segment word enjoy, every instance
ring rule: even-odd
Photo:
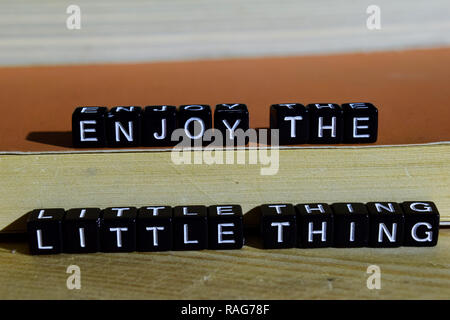
[[[78,147],[126,147],[149,146],[173,146],[182,139],[190,143],[197,141],[214,141],[222,146],[247,145],[253,133],[249,129],[249,113],[246,104],[235,103],[233,104],[217,104],[214,113],[214,133],[210,132],[213,122],[211,109],[210,105],[183,105],[178,108],[168,105],[148,106],[143,109],[137,106],[123,106],[115,107],[108,111],[107,107],[89,106],[76,108],[72,116],[72,128],[73,146]],[[284,145],[309,143],[314,144],[361,143],[371,143],[377,141],[378,119],[378,110],[372,103],[347,103],[340,105],[333,103],[316,103],[305,106],[297,103],[283,103],[270,106],[270,130],[278,130],[280,144]]]
[[[186,206],[148,206],[138,209],[134,207],[97,208],[61,209],[36,209],[29,213],[27,224],[30,250],[31,254],[81,253],[98,252],[165,251],[169,250],[240,249],[244,244],[244,227],[242,210],[240,205]],[[275,248],[364,247],[435,246],[438,240],[439,226],[439,213],[433,202],[422,201],[400,203],[390,202],[350,203],[336,203],[329,205],[325,203],[281,204],[265,204],[257,207],[263,248]]]

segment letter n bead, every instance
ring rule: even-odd
[[[249,129],[249,115],[247,107],[245,104],[241,104],[235,103],[236,104],[229,103],[231,104],[218,104],[215,109],[214,116],[214,128],[220,130],[223,136],[226,145],[244,145],[248,143],[248,138],[245,136],[240,137],[235,135],[236,130],[240,129],[244,132]]]
[[[261,214],[261,231],[263,242],[263,247],[268,249],[291,248],[296,247],[297,243],[297,227],[296,214],[292,204],[265,204],[260,206]]]
[[[241,206],[237,205],[215,205],[208,208],[208,248],[216,250],[227,249],[238,249],[242,248],[244,240],[243,229],[243,215]]]
[[[279,129],[279,140],[281,145],[300,144],[308,143],[309,135],[309,112],[304,105],[295,103],[286,103],[282,104],[275,104],[270,107],[270,129]]]
[[[378,122],[378,110],[372,103],[347,103],[342,105],[344,120],[344,126],[343,143],[369,143],[376,142],[377,138]]]
[[[298,225],[298,234],[299,246],[303,248],[312,248],[329,247],[333,245],[333,231],[334,217],[331,209],[326,203],[313,203],[309,204],[300,204],[296,206],[298,217],[297,221]]]
[[[170,146],[174,144],[171,140],[172,133],[176,129],[177,125],[176,106],[160,105],[158,106],[147,106],[144,111],[143,118],[142,140],[145,146]]]
[[[100,233],[101,211],[99,208],[80,208],[78,209],[72,209],[68,210],[65,216],[63,225],[64,239],[64,251],[70,253],[91,253],[100,251]]]
[[[141,135],[142,111],[141,107],[135,106],[118,106],[120,107],[115,107],[110,110],[107,116],[107,132],[108,146],[113,147],[135,147],[140,145]]]
[[[36,209],[29,213],[27,221],[27,231],[29,239],[30,254],[52,254],[61,253],[63,248],[62,223],[65,213],[64,209],[57,208],[59,209]]]
[[[402,206],[405,218],[405,223],[404,246],[435,246],[438,240],[440,215],[434,203],[427,201],[415,201],[411,202],[404,202]]]
[[[103,219],[101,227],[102,247],[102,252],[130,252],[136,250],[136,221],[137,209],[134,207],[115,207],[111,208],[107,208],[103,210]]]
[[[366,204],[369,212],[369,221],[370,225],[369,238],[369,247],[398,247],[403,244],[404,226],[404,220],[405,222],[404,214],[399,204],[394,202],[370,202]]]
[[[206,249],[208,244],[207,206],[176,206],[174,210],[173,228],[174,234],[174,250],[199,250]]]
[[[84,107],[79,107],[75,109],[72,115],[72,139],[74,147],[105,147],[107,143],[106,134],[106,121],[107,107],[87,106]]]
[[[168,206],[159,206],[156,205],[152,206],[148,206],[140,208],[138,213],[136,225],[137,231],[137,251],[164,251],[171,250],[173,246],[172,207]]]

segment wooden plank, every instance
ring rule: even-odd
[[[450,229],[441,231],[438,246],[431,248],[415,248],[375,249],[369,248],[339,249],[335,248],[266,250],[250,246],[235,251],[204,251],[149,253],[100,253],[80,255],[29,256],[25,243],[0,243],[0,299],[7,299],[450,299]],[[67,275],[66,270],[69,265],[78,265],[81,270],[81,290],[68,290],[66,286]],[[381,270],[381,290],[369,290],[365,284],[369,276],[366,272],[369,265],[378,265]]]
[[[139,206],[155,203],[172,205],[181,204],[241,203],[245,212],[265,202],[345,201],[396,201],[426,199],[434,201],[445,219],[450,217],[450,149],[448,145],[427,146],[365,148],[281,150],[277,175],[260,175],[260,165],[176,165],[171,162],[171,152],[108,153],[88,154],[9,155],[0,157],[0,224],[3,229],[7,224],[22,231],[20,224],[10,224],[26,212],[36,207],[61,207],[134,205]],[[264,250],[259,248],[257,238],[250,237],[242,250],[220,251],[106,254],[30,256],[25,242],[0,242],[0,299],[297,299],[419,299],[450,299],[450,229],[442,229],[438,246],[433,248],[359,249],[310,249]],[[382,290],[368,290],[366,284],[368,266],[374,264],[381,268]],[[81,290],[68,290],[66,286],[67,267],[74,264],[81,268]]]
[[[367,30],[366,23],[368,6],[374,4],[371,0],[355,1],[348,0],[336,2],[331,0],[313,2],[305,0],[288,0],[281,3],[268,0],[230,1],[217,0],[137,1],[110,1],[96,2],[85,0],[77,0],[75,4],[81,8],[81,30],[67,30],[66,25],[68,2],[48,1],[15,0],[0,2],[0,65],[61,64],[111,62],[157,61],[254,56],[278,56],[341,52],[360,52],[425,47],[441,47],[450,45],[449,1],[445,0],[411,1],[405,0],[392,1],[380,0],[376,2],[381,11],[381,30]]]
[[[369,201],[387,201],[428,200],[435,201],[443,217],[450,217],[450,145],[430,145],[424,146],[362,148],[279,150],[278,172],[273,175],[261,175],[261,168],[269,168],[268,164],[248,164],[248,151],[231,151],[233,158],[237,160],[237,152],[246,152],[246,164],[196,164],[176,165],[172,160],[172,152],[109,153],[81,154],[7,155],[0,157],[0,228],[5,228],[30,210],[42,207],[62,207],[67,209],[83,206],[105,207],[123,205],[141,206],[159,203],[169,205],[235,203],[241,204],[245,213],[264,202],[281,202],[296,203],[321,201],[325,202],[348,201],[364,202]],[[190,154],[192,159],[203,159],[204,153],[198,151]],[[223,150],[218,152],[218,159],[226,160]],[[10,230],[19,230],[15,224]],[[276,169],[274,156],[272,169]]]

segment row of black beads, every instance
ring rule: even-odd
[[[243,235],[242,208],[237,205],[218,205],[209,207],[203,206],[179,206],[174,208],[167,206],[149,206],[138,209],[134,207],[113,207],[102,210],[98,208],[89,208],[71,209],[66,212],[64,209],[37,209],[29,213],[27,227],[31,254],[51,254],[63,252],[71,253],[110,252],[185,250],[218,249],[240,249],[243,245]]]
[[[391,202],[347,203],[337,203],[330,205],[322,203],[299,204],[295,206],[291,204],[268,204],[260,206],[261,214],[261,230],[264,248],[290,248],[294,247],[309,248],[332,247],[386,247],[413,246],[436,246],[439,232],[439,213],[433,202],[420,201],[399,203]]]
[[[194,140],[202,139],[205,132],[212,127],[212,113],[209,105],[182,105],[178,109],[174,106],[161,105],[145,107],[144,111],[138,106],[115,107],[108,111],[107,107],[80,107],[75,110],[72,116],[72,128],[73,146],[78,147],[107,147],[172,146],[177,143],[179,139],[172,140],[172,134],[176,128],[181,128],[189,139]],[[279,129],[279,144],[284,145],[309,143],[313,144],[362,143],[371,143],[377,141],[378,121],[378,110],[372,103],[348,103],[341,105],[330,103],[318,103],[305,106],[297,103],[273,104],[270,109],[270,129]],[[240,129],[245,132],[249,127],[249,114],[246,104],[217,104],[214,113],[214,127],[222,133],[224,145],[240,145],[248,143],[248,138],[238,140],[234,133]]]

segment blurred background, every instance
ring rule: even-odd
[[[322,0],[318,1],[296,0],[206,0],[98,1],[76,0],[69,1],[45,0],[0,0],[0,65],[32,65],[164,61],[246,57],[324,54],[342,52],[361,52],[415,48],[443,47],[450,45],[450,1],[446,0],[369,0]],[[378,22],[379,26],[371,30],[367,25]]]

